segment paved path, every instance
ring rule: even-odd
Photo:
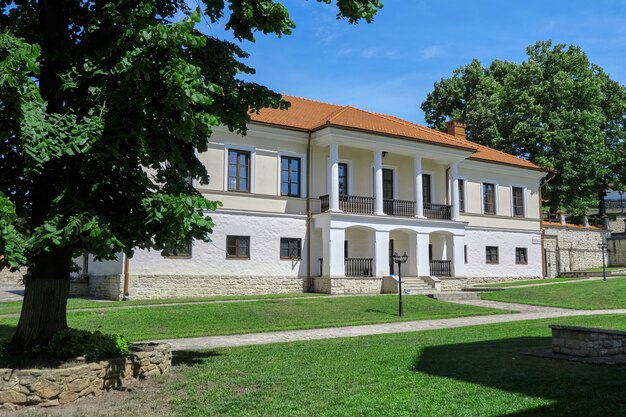
[[[0,285],[0,302],[21,301],[23,297],[24,291],[24,287],[16,285]]]
[[[586,310],[579,310],[534,306],[483,300],[458,301],[458,303],[478,306],[520,311],[516,313],[495,315],[413,321],[330,328],[272,332],[176,339],[158,340],[171,344],[173,350],[198,350],[229,347],[325,339],[409,332],[423,330],[430,330],[499,323],[538,319],[606,314],[626,314],[626,309]]]

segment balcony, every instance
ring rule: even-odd
[[[342,212],[360,214],[374,214],[375,198],[371,197],[344,195],[339,195],[339,208]],[[389,199],[383,199],[383,212],[389,216],[406,217],[416,217],[416,203],[413,201]],[[450,220],[452,217],[451,205],[424,203],[424,217],[432,219],[443,219]],[[329,195],[320,196],[321,206],[321,211],[325,212],[329,210]]]
[[[447,260],[430,260],[430,275],[437,277],[452,277],[451,268],[451,262],[453,261]]]

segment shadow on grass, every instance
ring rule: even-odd
[[[392,313],[378,309],[374,309],[368,308],[370,309],[366,309],[365,312],[370,313],[376,313],[389,316],[398,316],[398,313]]]
[[[223,355],[214,351],[174,351],[172,357],[172,365],[175,366],[180,365],[184,365],[191,366],[204,364],[208,359],[219,356]]]
[[[543,398],[554,402],[550,405],[526,410],[505,415],[509,417],[554,416],[600,416],[605,417],[626,415],[626,397],[624,393],[626,386],[626,366],[614,367],[605,367],[560,360],[532,357],[520,353],[550,346],[552,340],[548,337],[527,337],[458,344],[426,347],[414,363],[414,370],[436,376],[449,378],[534,397]]]

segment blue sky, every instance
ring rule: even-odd
[[[576,0],[470,1],[383,0],[384,6],[372,24],[351,25],[335,19],[336,8],[313,1],[285,0],[285,4],[297,26],[292,35],[280,38],[258,34],[256,43],[244,42],[241,46],[252,55],[245,62],[258,71],[251,79],[279,92],[393,115],[418,123],[424,123],[420,105],[437,80],[452,75],[452,71],[476,58],[486,66],[496,58],[519,62],[525,59],[525,48],[539,40],[578,45],[586,52],[592,62],[601,66],[617,81],[626,85],[626,1],[597,0],[589,1]],[[219,26],[205,24],[203,31],[223,38],[224,33]]]

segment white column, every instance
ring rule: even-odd
[[[416,217],[421,218],[425,218],[424,214],[423,205],[423,194],[422,171],[422,160],[421,156],[414,156],[414,173],[415,185],[416,207]]]
[[[345,229],[339,228],[324,227],[323,232],[323,276],[330,277],[341,277],[345,276],[344,251]]]
[[[389,231],[374,231],[374,275],[378,277],[384,276],[388,276],[390,272],[389,269]]]
[[[419,233],[416,235],[417,241],[417,268],[418,276],[430,276],[429,248],[429,234],[423,233]]]
[[[455,235],[452,238],[452,251],[453,255],[452,260],[452,273],[454,277],[462,277],[466,276],[466,267],[464,255],[465,236]]]
[[[384,215],[383,202],[383,183],[382,160],[382,151],[378,149],[374,151],[374,185],[375,203],[375,207],[374,214],[380,215]]]
[[[333,143],[329,145],[329,165],[330,167],[329,171],[330,175],[329,182],[330,180],[329,195],[329,211],[339,212],[339,167],[338,148],[338,144]]]
[[[452,220],[459,221],[460,219],[459,194],[458,164],[455,160],[451,165],[450,169],[451,181],[452,185],[451,190],[452,214]]]

